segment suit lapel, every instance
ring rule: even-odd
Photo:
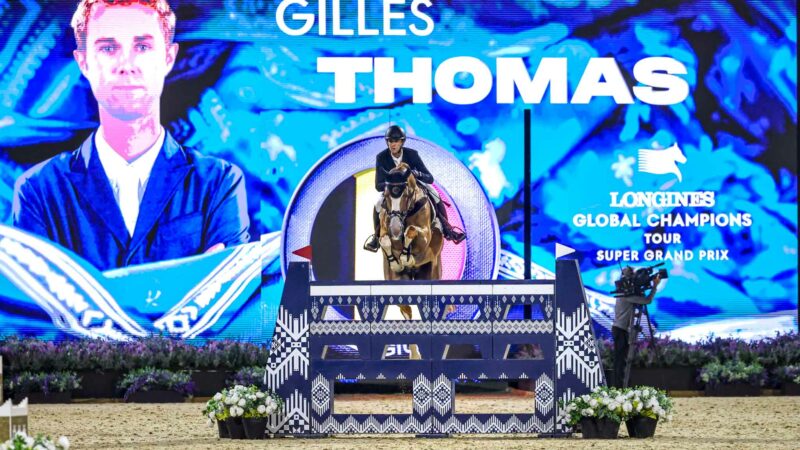
[[[109,229],[114,237],[122,244],[127,244],[130,238],[124,223],[120,209],[116,201],[107,176],[94,147],[94,132],[82,145],[71,165],[71,170],[68,175],[76,191],[96,214],[101,217],[105,226]]]
[[[187,174],[189,166],[184,153],[180,147],[168,133],[162,148],[154,164],[142,199],[134,233],[129,251],[129,255],[142,243],[160,217],[169,201]]]

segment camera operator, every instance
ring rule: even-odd
[[[612,336],[614,343],[614,363],[613,386],[622,388],[624,381],[624,374],[626,366],[626,360],[629,350],[629,342],[634,309],[638,305],[646,305],[652,302],[661,279],[661,272],[652,278],[651,291],[646,297],[642,291],[632,292],[629,295],[618,297],[615,306],[615,317],[612,329]],[[632,283],[635,274],[632,267],[628,266],[622,269],[622,281],[627,281]]]

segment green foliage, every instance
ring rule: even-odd
[[[40,392],[46,395],[53,393],[67,392],[81,388],[80,379],[74,372],[61,371],[52,373],[40,372],[36,373],[28,372],[21,373],[4,380],[5,387],[11,391],[25,393],[31,393]]]
[[[763,386],[766,380],[766,371],[760,363],[756,362],[748,363],[742,360],[729,360],[721,363],[717,360],[707,364],[701,369],[700,380],[711,386],[719,384],[730,384],[740,382],[748,383],[754,386]]]

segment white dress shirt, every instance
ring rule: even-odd
[[[102,125],[95,135],[95,142],[99,158],[113,191],[129,235],[133,235],[140,210],[140,206],[152,168],[163,144],[165,137],[164,130],[162,126],[159,136],[154,144],[135,160],[129,163],[113,149],[103,136]]]
[[[398,166],[402,161],[403,152],[401,148],[400,156],[397,158],[394,157],[390,149],[390,155],[392,158],[396,166]]]

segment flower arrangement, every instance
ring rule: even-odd
[[[265,366],[269,355],[268,346],[228,340],[218,341],[208,341],[202,345],[197,345],[181,340],[160,336],[154,336],[132,341],[118,342],[95,339],[68,340],[57,342],[44,341],[31,338],[20,339],[13,336],[0,340],[0,353],[6,362],[6,368],[9,373],[20,373],[26,371],[37,372],[47,370],[63,371],[67,370],[124,371],[150,366],[170,370],[203,369],[237,370],[243,367],[254,366]]]
[[[268,417],[283,407],[283,401],[275,393],[264,391],[255,386],[237,385],[217,393],[207,402],[203,412],[209,426],[213,426],[213,421],[222,421],[232,418],[240,417],[245,418],[263,418]]]
[[[654,349],[649,340],[639,340],[632,365],[636,368],[663,367],[701,367],[716,360],[722,362],[732,360],[741,360],[749,364],[756,362],[767,368],[772,368],[800,364],[800,334],[792,332],[752,341],[730,338],[715,338],[695,343],[689,343],[668,338],[658,338]],[[598,340],[598,346],[605,367],[611,367],[613,356],[613,343],[609,340]]]
[[[65,436],[61,436],[56,442],[52,442],[51,438],[40,435],[33,437],[29,436],[25,433],[17,432],[12,439],[0,444],[0,450],[32,450],[36,449],[61,450],[68,450],[70,446],[70,442]]]
[[[41,372],[36,373],[24,372],[5,380],[5,384],[8,389],[15,392],[28,393],[42,392],[45,396],[54,393],[67,392],[81,388],[80,379],[74,372],[62,372],[49,373]]]
[[[625,421],[633,417],[641,416],[668,421],[672,420],[673,404],[672,400],[664,391],[649,387],[640,386],[635,388],[619,389],[611,387],[600,386],[594,389],[591,393],[576,397],[568,402],[562,402],[568,425],[575,426],[584,418],[591,418],[608,419],[618,423]]]
[[[662,390],[644,386],[639,386],[626,390],[624,395],[626,400],[631,402],[632,410],[629,414],[629,418],[631,417],[642,416],[657,420],[671,421],[674,406],[671,398]]]
[[[627,413],[631,411],[632,406],[627,404],[628,412],[625,411],[626,404],[621,390],[603,386],[594,389],[591,393],[576,397],[565,404],[561,403],[568,418],[567,423],[570,426],[575,426],[584,418],[594,418],[609,419],[615,422],[619,423],[625,419]]]
[[[560,402],[568,425],[572,427],[581,424],[584,437],[599,437],[612,438],[617,437],[620,422],[627,422],[630,435],[636,437],[651,437],[655,431],[655,424],[658,420],[671,421],[673,409],[672,399],[662,390],[644,386],[622,389],[601,386],[594,389],[591,393],[576,397],[568,402]],[[641,426],[637,420],[650,420],[652,424],[647,431],[637,431]],[[614,426],[605,425],[601,422],[609,423]]]
[[[126,400],[133,394],[140,391],[165,390],[177,392],[187,396],[192,395],[194,388],[193,383],[189,372],[173,372],[168,370],[158,369],[151,367],[145,367],[145,368],[134,370],[126,374],[120,382],[118,387],[125,391],[124,398]]]
[[[699,378],[702,381],[708,386],[715,386],[719,384],[731,384],[739,382],[747,383],[757,387],[763,386],[766,380],[766,371],[762,365],[757,362],[747,363],[741,360],[730,360],[723,363],[718,361],[714,361],[702,367]]]
[[[207,424],[212,427],[215,420],[219,422],[227,420],[230,417],[229,410],[226,406],[225,401],[228,395],[228,389],[223,389],[223,390],[215,394],[211,399],[207,401],[205,407],[202,412],[203,416],[207,418]]]
[[[260,367],[246,367],[239,370],[232,376],[231,385],[256,386],[264,387],[264,376],[265,372],[264,365]]]
[[[273,393],[261,391],[257,386],[250,386],[236,385],[228,391],[228,395],[223,401],[225,405],[229,408],[229,413],[231,417],[256,418],[263,418],[268,417],[282,407],[282,400]]]

